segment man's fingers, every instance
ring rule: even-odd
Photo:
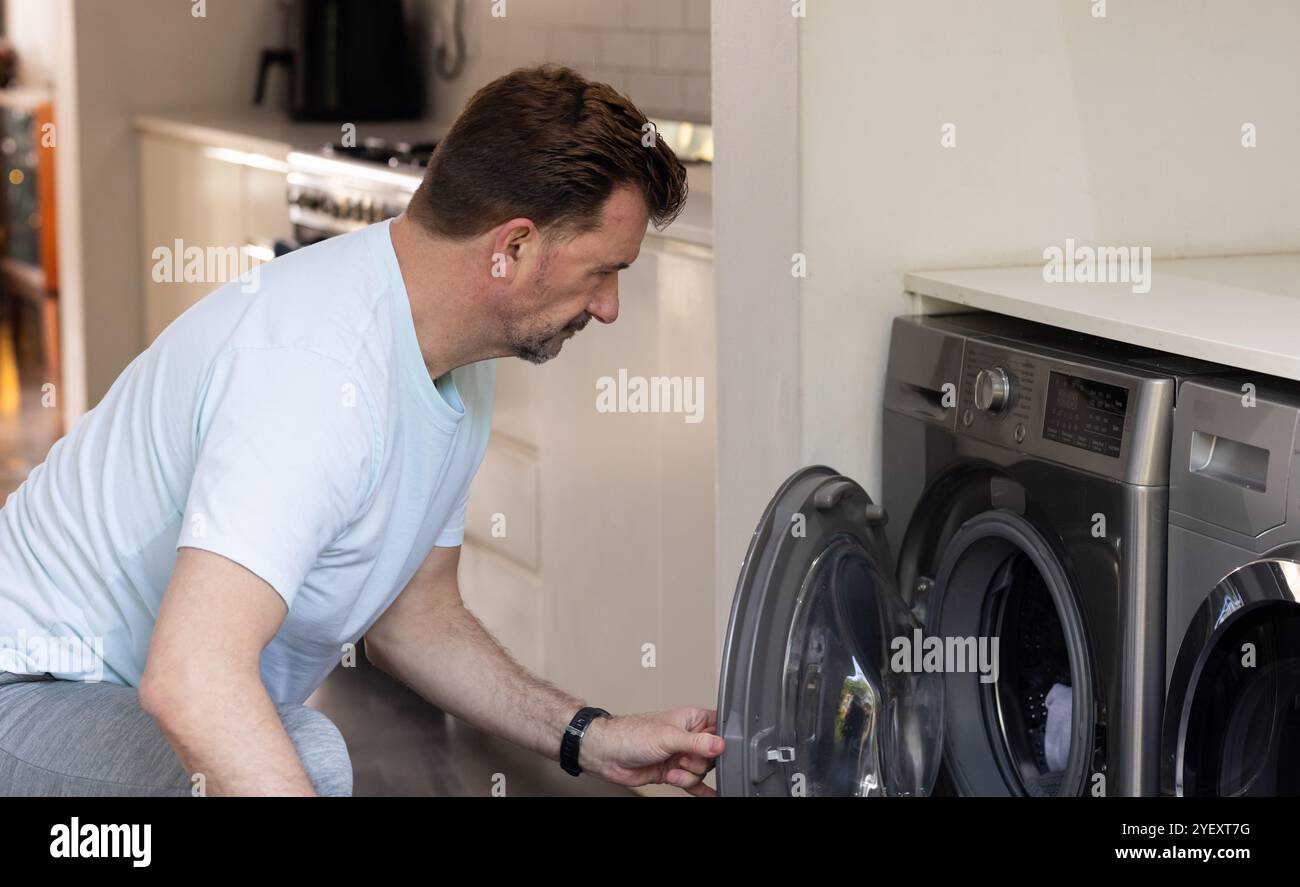
[[[703,710],[703,730],[710,732],[716,732],[717,724],[717,715],[715,710]]]
[[[703,782],[701,782],[685,790],[691,795],[697,797],[719,797],[718,792],[713,788]]]
[[[725,745],[724,741],[718,736],[708,733],[695,733],[673,728],[668,728],[663,737],[663,746],[666,751],[673,754],[690,755],[707,758],[713,758],[721,753]]]
[[[666,774],[665,781],[672,785],[683,789],[688,790],[700,784],[703,781],[701,776],[679,768],[673,768]]]
[[[705,758],[695,755],[680,755],[674,763],[675,766],[700,776],[706,775],[712,767],[712,762]]]

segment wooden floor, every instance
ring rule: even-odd
[[[336,722],[349,746],[354,765],[354,794],[360,796],[491,796],[495,786],[503,785],[506,796],[567,795],[634,796],[632,792],[583,776],[575,780],[560,770],[558,764],[483,733],[443,713],[367,663],[363,655],[357,668],[338,668],[308,702]],[[18,487],[62,433],[60,408],[45,405],[39,374],[24,357],[31,352],[31,342],[20,332],[16,339],[7,324],[0,324],[0,503]]]

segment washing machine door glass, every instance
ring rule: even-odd
[[[1182,642],[1171,679],[1163,734],[1162,775],[1166,792],[1187,796],[1300,796],[1300,562],[1287,559],[1266,559],[1249,564],[1226,577],[1203,602]]]
[[[724,795],[886,796],[926,795],[932,790],[941,754],[943,723],[942,683],[939,674],[911,670],[913,657],[902,653],[920,641],[920,626],[894,585],[891,559],[882,531],[885,514],[855,482],[821,466],[798,471],[780,488],[763,515],[743,564],[724,648],[718,712],[727,748],[718,764],[718,787]]]

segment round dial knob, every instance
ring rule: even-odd
[[[982,411],[998,416],[1008,412],[1013,398],[1013,384],[1010,374],[1000,366],[980,370],[976,378],[974,388],[974,399],[976,407]]]

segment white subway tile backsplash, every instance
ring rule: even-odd
[[[487,0],[481,3],[467,3],[471,7],[481,7],[481,12],[484,18],[490,21],[507,22],[518,25],[527,24],[543,24],[555,20],[563,5],[562,0]],[[494,13],[504,10],[504,15],[494,18]],[[471,10],[472,15],[479,10]],[[452,5],[444,1],[444,5]]]
[[[615,66],[634,69],[652,69],[656,67],[658,35],[650,32],[617,31],[603,34],[601,40],[600,63],[606,66]]]
[[[632,71],[627,78],[627,94],[645,113],[657,116],[669,116],[680,111],[683,103],[684,91],[683,76],[678,74],[637,71]]]
[[[684,33],[659,34],[655,69],[662,71],[676,71],[686,73],[704,73],[710,71],[710,40],[707,35]]]
[[[485,29],[481,46],[482,55],[487,59],[508,61],[514,66],[541,63],[547,60],[549,53],[546,30],[535,28],[519,28],[502,27]]]
[[[548,0],[546,1],[568,7],[570,17],[567,23],[586,27],[617,28],[625,24],[625,13],[621,0]]]
[[[698,120],[709,120],[711,113],[711,76],[707,74],[693,74],[685,76],[684,83],[683,110],[691,117]]]
[[[685,26],[688,30],[709,32],[711,25],[711,14],[710,10],[711,0],[682,0],[685,11]]]
[[[625,24],[628,28],[659,30],[672,30],[684,28],[686,20],[684,8],[684,0],[653,0],[649,3],[644,0],[620,0],[624,3]]]
[[[600,43],[601,33],[597,30],[562,28],[549,31],[549,61],[571,66],[587,74],[598,65],[600,56]]]
[[[622,94],[629,95],[628,78],[628,72],[620,68],[609,68],[597,66],[592,72],[584,72],[593,79],[606,83]]]
[[[439,119],[452,117],[471,93],[494,77],[519,66],[548,62],[570,65],[587,75],[609,83],[655,116],[708,121],[710,114],[710,0],[506,0],[506,17],[492,17],[493,0],[466,0],[465,27],[468,46],[467,63],[460,79],[449,83],[428,74]],[[440,20],[434,34],[441,39],[450,23],[454,0],[412,0],[431,9],[431,17]]]

